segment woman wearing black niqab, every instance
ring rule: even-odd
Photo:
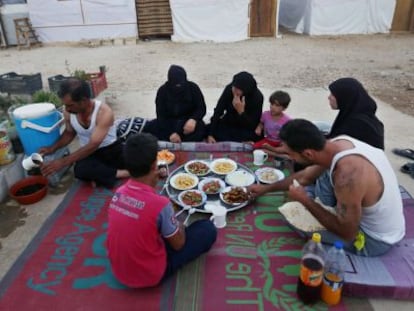
[[[234,141],[238,142],[257,141],[263,137],[255,135],[255,127],[259,124],[262,111],[263,101],[263,96],[261,92],[257,87],[256,81],[250,73],[243,71],[235,75],[231,83],[226,86],[216,105],[208,130],[208,142],[213,143],[217,141]]]
[[[151,133],[161,140],[177,143],[184,141],[201,141],[205,136],[205,124],[202,120],[206,113],[206,106],[203,94],[196,83],[187,80],[186,72],[183,67],[176,65],[171,65],[168,71],[168,80],[158,89],[156,97],[156,118],[146,124],[144,131]]]

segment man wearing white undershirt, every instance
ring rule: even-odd
[[[73,78],[62,83],[58,94],[64,105],[65,109],[63,113],[65,122],[65,130],[57,142],[51,146],[43,147],[39,149],[39,153],[45,155],[50,154],[72,142],[76,136],[79,140],[80,148],[66,157],[45,163],[41,168],[42,174],[48,176],[58,171],[63,167],[75,164],[74,169],[76,178],[86,181],[90,181],[94,184],[110,187],[114,186],[118,178],[124,178],[129,177],[129,173],[124,169],[123,153],[123,144],[117,139],[116,132],[116,128],[114,124],[114,114],[111,108],[107,104],[91,98],[90,86],[83,80]]]

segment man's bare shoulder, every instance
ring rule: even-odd
[[[351,184],[349,183],[357,184],[361,181],[365,170],[364,169],[369,162],[368,160],[363,157],[359,155],[349,155],[340,159],[336,164],[334,172],[334,181],[336,186],[343,186]]]
[[[102,122],[100,121],[107,122],[113,122],[114,118],[114,114],[112,109],[109,105],[104,102],[103,101],[99,108],[99,110],[97,116],[97,123]]]

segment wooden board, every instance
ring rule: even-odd
[[[0,17],[0,47],[2,48],[7,47],[7,40],[5,34],[4,28],[2,23],[1,14]]]
[[[252,0],[250,8],[250,37],[276,37],[276,16],[277,10],[278,0]]]
[[[138,25],[138,33],[140,38],[144,38],[152,36],[168,36],[172,35],[173,31],[173,26],[172,21],[171,10],[169,0],[136,0],[137,21]]]
[[[392,31],[414,31],[414,0],[397,0],[395,11],[391,28]]]

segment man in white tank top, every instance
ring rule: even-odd
[[[285,152],[294,160],[309,167],[272,185],[254,185],[249,187],[252,196],[255,197],[269,191],[287,190],[291,199],[302,203],[321,224],[327,228],[327,232],[322,233],[322,242],[331,243],[335,240],[340,239],[344,241],[346,250],[362,256],[377,256],[386,252],[405,236],[405,221],[403,213],[402,200],[397,179],[389,162],[382,150],[345,135],[337,137],[331,140],[326,140],[317,127],[307,120],[297,119],[289,122],[281,129],[280,136]],[[336,214],[331,213],[308,196],[303,186],[311,184],[324,170],[329,170],[331,180],[337,200]],[[300,184],[293,184],[295,178]]]
[[[116,131],[114,124],[114,115],[112,110],[107,104],[91,98],[89,85],[84,81],[74,78],[63,82],[60,88],[59,95],[65,107],[63,114],[65,122],[65,130],[57,142],[53,145],[40,148],[39,153],[46,155],[54,152],[72,142],[76,136],[79,140],[80,148],[66,157],[54,160],[44,164],[41,169],[43,175],[48,176],[58,171],[63,167],[75,164],[74,168],[75,176],[79,179],[93,182],[91,183],[113,188],[117,179],[129,177],[129,173],[124,169],[123,150],[123,146],[121,142],[117,140]]]

